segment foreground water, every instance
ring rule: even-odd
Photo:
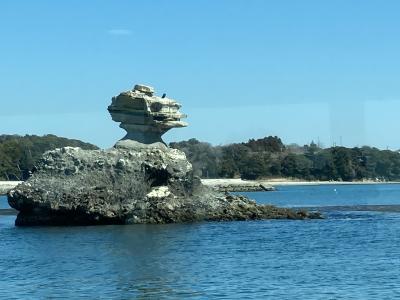
[[[325,211],[327,219],[303,221],[276,220],[237,222],[126,226],[16,228],[13,224],[16,216],[0,214],[0,298],[118,298],[122,299],[135,298],[195,298],[252,299],[256,298],[301,299],[391,299],[400,297],[400,213],[333,209]],[[316,206],[400,204],[400,185],[363,185],[359,186],[306,186],[280,187],[277,192],[246,193],[260,203],[273,203],[285,206]],[[0,208],[7,208],[5,197],[0,197]]]

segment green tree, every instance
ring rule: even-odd
[[[30,173],[44,152],[50,150],[67,146],[80,147],[84,149],[98,149],[97,147],[91,144],[82,142],[82,141],[63,138],[52,135],[46,135],[41,137],[33,135],[20,136],[16,135],[0,135],[0,180],[26,180],[30,175]]]

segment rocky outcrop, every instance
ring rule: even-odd
[[[0,195],[5,195],[6,193],[22,182],[20,181],[0,181]]]
[[[154,96],[154,88],[137,84],[132,91],[124,92],[112,99],[112,103],[108,109],[114,121],[121,122],[120,126],[128,132],[125,138],[109,150],[83,150],[79,148],[67,147],[50,151],[44,154],[33,176],[13,189],[8,194],[8,203],[19,212],[15,225],[72,225],[119,224],[190,222],[204,220],[243,220],[269,218],[280,218],[301,219],[320,216],[319,215],[262,205],[258,205],[245,197],[225,194],[202,184],[199,178],[193,176],[192,166],[187,160],[184,153],[178,150],[169,148],[162,143],[161,135],[173,127],[183,127],[187,124],[179,120],[186,116],[179,112],[180,105],[174,100],[167,98],[165,94],[161,97]]]
[[[212,187],[220,191],[227,192],[246,192],[267,191],[275,191],[275,188],[266,182],[260,181],[256,181],[237,179],[202,179],[202,183],[207,186]]]
[[[107,150],[85,150],[69,147],[58,149],[45,153],[38,166],[38,170],[27,181],[20,184],[8,193],[9,205],[19,211],[15,225],[71,225],[160,223],[187,222],[206,220],[244,220],[270,218],[280,218],[301,219],[319,216],[316,215],[263,205],[258,205],[253,201],[241,196],[228,195],[202,185],[199,178],[193,176],[192,166],[187,160],[184,153],[178,150],[169,148],[161,143],[147,145],[129,140],[124,140],[117,143],[114,148]]]

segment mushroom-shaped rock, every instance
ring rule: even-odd
[[[162,142],[161,136],[170,129],[176,127],[186,127],[187,123],[180,120],[187,116],[179,112],[181,105],[175,100],[165,97],[155,96],[153,87],[142,85],[135,85],[133,90],[120,93],[118,96],[112,98],[112,103],[108,108],[113,120],[121,123],[120,127],[126,130],[128,134],[122,139],[128,139],[137,141],[141,143],[148,144],[158,142]]]

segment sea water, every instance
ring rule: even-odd
[[[400,213],[365,211],[337,211],[325,212],[326,219],[301,221],[285,220],[273,220],[238,222],[205,222],[186,224],[116,226],[59,227],[35,227],[19,228],[14,226],[15,215],[0,214],[0,299],[40,298],[106,298],[127,299],[131,298],[150,299],[169,298],[220,299],[392,299],[400,297]],[[303,186],[281,187],[275,192],[246,193],[261,203],[274,203],[283,206],[325,206],[371,204],[400,204],[400,185],[385,185],[330,186]],[[6,199],[2,196],[0,208],[7,208]]]

